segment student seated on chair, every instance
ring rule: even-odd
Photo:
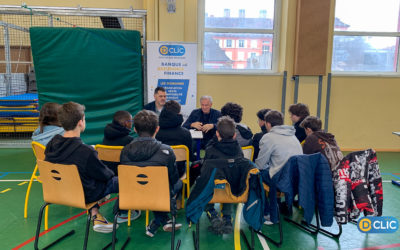
[[[294,104],[290,105],[289,109],[290,117],[294,125],[293,125],[296,131],[295,135],[298,139],[301,144],[304,141],[307,136],[304,129],[300,126],[301,122],[308,116],[310,115],[309,109],[307,105],[302,103],[296,103],[298,104]]]
[[[95,202],[112,193],[118,193],[118,177],[114,176],[113,172],[99,160],[97,153],[92,146],[87,145],[82,142],[80,135],[85,129],[86,125],[84,112],[86,108],[82,105],[74,102],[69,102],[62,105],[58,112],[58,116],[62,126],[65,130],[64,136],[56,135],[48,144],[45,151],[45,160],[53,163],[66,164],[73,164],[77,165],[79,174],[81,179],[85,196],[85,203]],[[112,232],[113,224],[108,222],[99,212],[99,207],[97,204],[91,211],[93,218],[93,230],[98,232],[107,233]]]
[[[207,146],[204,160],[213,159],[235,159],[244,157],[242,150],[236,138],[236,128],[235,121],[228,116],[223,116],[218,119],[216,135],[216,138],[212,139]],[[233,229],[232,222],[232,204],[223,204],[222,213],[223,217],[221,218],[216,211],[213,204],[207,204],[206,209],[206,213],[209,220],[211,224],[212,231],[219,233],[232,233]]]
[[[252,144],[254,148],[254,152],[253,161],[258,158],[259,150],[260,150],[259,145],[261,139],[267,132],[267,128],[266,130],[264,118],[266,113],[272,109],[262,109],[257,112],[258,124],[260,126],[261,130],[261,132],[254,134],[252,142]]]
[[[221,109],[221,116],[227,116],[231,117],[234,121],[235,122],[236,134],[236,139],[241,147],[248,146],[252,144],[252,140],[253,134],[250,128],[246,125],[242,123],[240,123],[242,119],[243,111],[243,109],[241,105],[235,103],[229,102],[228,101]]]
[[[133,139],[133,137],[129,135],[131,133],[132,125],[132,116],[129,112],[125,111],[117,111],[113,117],[112,123],[107,124],[104,130],[104,136],[102,144],[110,146],[124,146],[130,143]],[[101,161],[106,165],[113,171],[115,175],[118,175],[118,168],[119,162]]]
[[[33,132],[32,136],[32,140],[37,142],[45,146],[46,146],[49,141],[57,134],[63,135],[65,131],[61,126],[59,121],[57,112],[60,107],[59,103],[48,102],[43,105],[40,111],[39,120],[39,127]]]
[[[171,147],[160,142],[154,138],[159,130],[158,121],[158,117],[153,111],[143,110],[136,114],[133,120],[135,132],[140,136],[135,138],[132,142],[124,147],[121,153],[121,164],[139,166],[143,167],[148,166],[166,166],[168,169],[168,173],[170,186],[171,196],[178,194],[182,188],[182,182],[179,178],[178,171],[175,162],[175,156]],[[161,225],[163,230],[170,232],[172,231],[172,222],[169,218],[167,212],[161,212],[153,211],[154,219],[146,229],[146,235],[153,237]],[[175,224],[175,229],[179,229],[183,224]]]
[[[303,154],[302,148],[298,140],[295,135],[295,130],[293,126],[283,125],[283,115],[280,111],[272,110],[265,115],[265,122],[268,133],[263,136],[260,142],[260,151],[258,157],[255,162],[260,171],[264,183],[270,184],[273,177],[285,164],[291,156]],[[271,223],[267,214],[265,224],[271,224]]]
[[[307,135],[307,137],[303,146],[303,154],[311,154],[320,152],[326,157],[329,163],[332,170],[338,165],[343,158],[343,155],[339,147],[336,142],[334,135],[328,133],[321,130],[322,126],[321,120],[317,117],[312,116],[308,116],[301,122],[300,126],[304,128]]]
[[[114,114],[112,122],[106,125],[104,132],[103,145],[114,146],[124,146],[130,143],[133,139],[133,137],[129,135],[131,133],[132,125],[132,116],[129,112],[125,111],[118,111]]]
[[[155,138],[164,144],[172,146],[173,145],[184,145],[188,147],[189,151],[189,155],[190,161],[194,161],[195,157],[193,156],[192,147],[192,137],[188,129],[181,126],[183,122],[183,116],[180,114],[181,110],[181,105],[177,102],[173,100],[169,100],[165,105],[159,117],[159,124],[160,128]],[[180,178],[185,173],[186,169],[186,162],[182,161],[180,162],[176,162]]]

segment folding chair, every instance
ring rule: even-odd
[[[217,179],[213,181],[215,185],[214,190],[214,194],[209,204],[218,203],[246,203],[248,198],[249,189],[248,180],[247,185],[245,190],[241,196],[237,197],[232,194],[230,186],[227,180],[219,180]],[[200,220],[196,225],[196,229],[193,233],[193,238],[195,249],[198,250],[200,249],[199,232],[200,224]],[[249,226],[251,233],[251,246],[249,243],[246,236],[242,230],[240,230],[240,235],[244,237],[246,245],[251,249],[254,249],[254,230]],[[239,216],[236,216],[234,229],[240,229],[240,223]],[[251,169],[248,174],[247,180],[249,179],[251,174],[257,174],[259,173],[258,169]],[[235,234],[234,233],[234,238],[235,243],[241,241],[236,237],[241,237]]]
[[[119,209],[124,210],[132,209],[139,210],[149,210],[165,212],[171,212],[172,218],[171,250],[174,250],[176,210],[174,205],[175,199],[170,197],[170,191],[168,173],[167,167],[163,166],[150,166],[142,167],[127,165],[118,165],[119,177]],[[112,238],[112,249],[115,249],[116,237],[116,224],[118,213],[116,213],[114,220]],[[121,248],[124,248],[130,239],[129,236]],[[180,242],[179,240],[176,248],[179,248]]]
[[[251,161],[253,161],[254,153],[254,147],[250,145],[251,146],[248,146],[242,147],[243,155],[244,153],[244,158],[249,159]]]
[[[34,180],[35,180],[41,183],[40,177],[41,176],[37,175],[38,171],[38,166],[36,162],[36,164],[31,177],[28,186],[25,199],[24,210],[24,218],[27,218],[28,206],[29,198],[32,184]],[[31,143],[34,154],[36,158],[36,160],[44,160],[45,158],[45,153],[44,155],[45,150],[45,146],[37,142],[33,141]],[[48,207],[46,207],[45,214],[45,230],[49,229],[48,228]]]
[[[175,145],[170,147],[174,150],[174,153],[176,157],[176,161],[185,161],[186,163],[186,172],[181,178],[183,185],[186,185],[186,197],[188,198],[190,194],[190,175],[189,150],[186,145]],[[182,208],[184,208],[185,202],[184,198],[185,196],[185,186],[183,186],[182,191]]]
[[[38,160],[37,162],[39,170],[41,174],[40,177],[42,182],[44,203],[40,209],[34,245],[34,249],[38,249],[39,234],[42,220],[43,210],[51,204],[55,204],[69,206],[89,210],[87,220],[83,249],[87,249],[87,244],[89,232],[89,228],[91,219],[91,209],[97,202],[86,204],[84,194],[83,188],[77,167],[76,165],[55,164],[42,160]],[[51,243],[46,248],[52,246],[63,239],[75,233],[75,230],[70,231]]]

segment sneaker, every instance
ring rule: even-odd
[[[222,219],[219,216],[215,209],[211,209],[211,210],[206,211],[206,214],[211,224],[211,227],[214,228],[218,228],[220,227],[222,223]]]
[[[271,221],[270,216],[271,215],[266,215],[268,216],[264,216],[265,221],[264,222],[265,225],[271,225],[275,224]]]
[[[223,222],[221,226],[221,233],[224,234],[229,234],[233,233],[232,217],[230,216],[223,216]]]
[[[160,225],[155,223],[154,220],[146,227],[146,235],[150,237],[154,237],[154,235],[155,235],[157,231],[160,226]]]
[[[99,213],[97,213],[97,214],[93,216],[93,230],[97,232],[106,233],[111,233],[113,229],[113,223],[108,222],[106,218],[105,218]],[[118,228],[118,225],[116,225],[117,227],[115,228]]]
[[[173,227],[172,226],[172,220],[168,220],[166,223],[166,224],[163,225],[163,230],[167,232],[172,232]],[[182,226],[182,224],[180,223],[175,223],[175,230],[179,230]]]
[[[128,211],[121,213],[120,214],[117,218],[117,223],[123,223],[128,221]],[[139,218],[141,214],[141,211],[139,210],[134,210],[132,214],[131,212],[131,221],[135,220]]]

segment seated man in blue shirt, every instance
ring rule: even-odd
[[[186,121],[182,126],[188,129],[195,129],[203,132],[203,137],[201,145],[201,148],[204,149],[210,139],[212,139],[215,134],[216,129],[216,125],[218,121],[218,119],[221,115],[220,111],[211,108],[212,106],[212,96],[202,96],[200,99],[201,108],[193,110]]]
[[[147,104],[143,107],[143,109],[152,111],[156,113],[159,116],[166,102],[166,92],[165,88],[161,87],[156,87],[154,91],[154,101],[151,102]]]

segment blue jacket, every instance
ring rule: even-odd
[[[191,112],[191,113],[188,118],[182,126],[188,129],[191,129],[190,125],[194,122],[201,122],[204,124],[213,124],[214,128],[206,133],[203,133],[202,148],[207,144],[210,139],[215,135],[216,127],[216,125],[218,121],[218,119],[221,115],[220,111],[213,109],[210,110],[209,117],[208,121],[206,121],[203,113],[201,109],[196,109]]]
[[[315,153],[317,154],[292,156],[284,166],[272,179],[272,181],[281,192],[285,193],[285,195],[289,208],[292,208],[293,198],[297,193],[299,196],[299,204],[304,210],[304,218],[307,223],[310,223],[314,214],[315,207],[317,204],[322,226],[326,227],[331,226],[333,222],[334,202],[334,193],[332,175],[329,163],[325,157],[320,153]],[[271,191],[270,195],[276,195],[276,192]],[[270,199],[270,201],[276,201],[276,199]]]
[[[198,223],[199,219],[204,211],[206,206],[212,198],[214,193],[214,188],[226,188],[218,186],[222,184],[215,185],[213,180],[227,180],[230,185],[232,194],[237,197],[242,195],[245,191],[247,186],[246,183],[249,171],[255,169],[255,165],[249,160],[242,158],[238,158],[233,161],[225,159],[216,159],[206,160],[202,168],[201,176],[197,179],[188,199],[186,210],[185,210],[187,219],[189,222]],[[247,223],[256,230],[260,230],[264,221],[263,215],[265,194],[262,185],[262,181],[259,174],[250,174],[249,182],[249,190],[248,199],[243,210],[243,215]]]
[[[64,130],[63,128],[58,126],[52,125],[46,125],[48,126],[44,126],[43,131],[44,132],[40,133],[40,127],[39,127],[33,132],[32,136],[32,140],[37,142],[45,146],[46,146],[51,139],[57,134],[63,135],[65,131]]]

